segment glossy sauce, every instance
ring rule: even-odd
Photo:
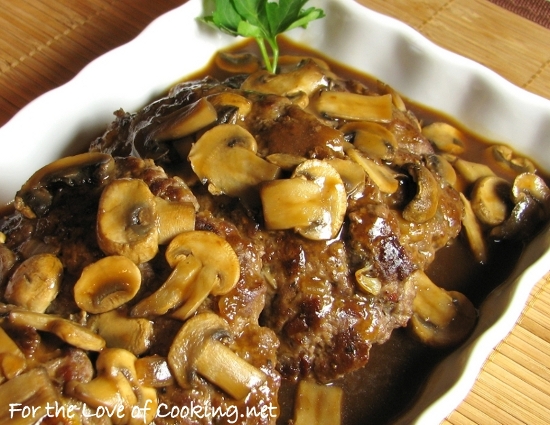
[[[343,424],[358,424],[371,424],[380,425],[389,423],[413,402],[432,369],[449,352],[429,348],[410,337],[406,328],[394,331],[390,340],[384,344],[375,346],[371,349],[369,362],[364,368],[349,375],[344,380],[334,383],[344,388]],[[524,242],[507,242],[491,243],[488,262],[485,266],[475,263],[463,239],[459,236],[454,243],[439,251],[434,262],[427,271],[428,275],[440,286],[462,292],[478,307],[490,292],[507,278],[511,272],[524,247]],[[375,79],[352,70],[321,55],[281,38],[280,42],[282,54],[319,57],[326,61],[334,72],[341,76],[358,80],[375,91],[378,85]],[[467,135],[467,159],[476,162],[486,162],[488,142],[473,136],[461,128]],[[284,384],[280,394],[280,401],[283,411],[279,423],[284,425],[291,419],[295,387],[289,384]],[[447,117],[410,102],[406,102],[424,124],[436,121],[446,121],[460,128],[460,126]],[[215,67],[213,63],[185,80],[203,77],[209,75],[222,80],[230,75]],[[231,50],[258,53],[255,43],[247,42],[238,45]],[[550,182],[549,175],[544,175],[545,181]],[[385,76],[378,76],[382,81]]]
[[[344,388],[343,425],[369,424],[381,425],[390,423],[412,404],[432,370],[451,351],[432,349],[418,342],[410,336],[407,329],[396,329],[388,342],[372,347],[368,364],[362,369],[346,376],[344,380],[334,383]],[[488,262],[483,265],[476,263],[461,235],[454,242],[437,253],[435,260],[426,272],[441,287],[462,292],[478,307],[491,291],[507,279],[522,252],[525,242],[514,241],[496,242],[490,244]],[[492,164],[487,152],[489,142],[473,135],[458,123],[448,117],[404,99],[408,108],[412,110],[423,124],[439,121],[445,121],[457,127],[464,132],[467,138],[467,153],[460,156],[469,161]],[[325,60],[333,71],[340,76],[357,80],[376,91],[379,83],[376,79],[360,73],[333,61],[317,52],[308,49],[280,37],[281,55],[315,56]],[[295,386],[283,383],[279,398],[282,409],[282,415],[278,423],[285,424],[292,418],[292,409],[295,393]],[[200,78],[209,75],[222,80],[229,76],[212,63],[191,78]],[[254,42],[246,42],[233,47],[231,51],[246,51],[260,55]],[[511,181],[512,176],[501,169],[501,175]],[[546,182],[550,182],[549,175],[543,175]],[[382,82],[384,76],[378,76]]]

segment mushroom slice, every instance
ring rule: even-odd
[[[346,152],[350,159],[361,166],[364,171],[381,192],[389,194],[395,193],[399,187],[399,182],[394,172],[390,168],[383,164],[379,164],[371,159],[367,158],[356,149],[348,149]]]
[[[161,122],[153,129],[149,137],[156,142],[161,142],[179,139],[192,134],[208,126],[217,121],[217,112],[213,105],[205,98],[202,98],[197,101],[173,112],[163,117]]]
[[[15,253],[10,249],[3,243],[0,243],[0,286],[3,286],[5,282],[9,279],[13,268],[16,264],[17,260]]]
[[[174,339],[167,357],[168,364],[179,386],[185,389],[191,389],[197,374],[205,378],[210,382],[216,385],[235,399],[240,400],[244,399],[252,389],[264,383],[267,378],[263,372],[240,357],[220,341],[230,336],[228,323],[222,317],[210,312],[206,312],[197,315],[187,321],[182,327]]]
[[[89,328],[104,339],[108,348],[121,348],[126,350],[137,356],[142,354],[147,351],[151,344],[154,332],[152,322],[143,318],[136,318],[128,317],[125,310],[117,309],[93,316],[89,319],[88,324]]]
[[[393,107],[392,102],[392,97],[390,94],[370,96],[348,92],[337,92],[324,90],[312,102],[310,106],[315,112],[324,117],[361,121],[385,122],[389,122],[392,118]]]
[[[459,195],[463,205],[464,211],[462,222],[465,233],[472,253],[476,261],[480,263],[485,263],[487,259],[487,246],[484,238],[483,231],[469,201],[461,191]]]
[[[310,96],[320,88],[327,86],[327,71],[319,66],[317,62],[311,59],[307,59],[300,62],[294,67],[287,71],[286,68],[284,73],[276,74],[271,73],[266,70],[260,70],[251,74],[241,85],[241,89],[247,91],[251,91],[269,94],[274,94],[282,96],[291,96],[297,93],[302,92]]]
[[[120,423],[127,423],[132,425],[142,423],[149,423],[154,419],[158,403],[156,389],[141,384],[137,376],[135,365],[137,357],[126,350],[118,348],[107,348],[100,353],[96,361],[97,377],[86,383],[74,382],[69,385],[67,391],[70,395],[84,402],[93,408],[103,407],[122,410],[119,415]],[[117,419],[115,414],[112,419]]]
[[[0,400],[2,400],[0,407],[0,423],[22,425],[30,425],[47,422],[48,420],[43,421],[49,411],[47,406],[53,406],[60,401],[58,395],[58,391],[51,381],[46,370],[40,367],[36,367],[0,385]],[[26,408],[35,413],[23,415],[23,408]],[[17,410],[18,406],[22,410]]]
[[[155,199],[156,209],[158,217],[158,230],[159,234],[158,241],[159,245],[164,245],[168,243],[178,234],[187,231],[193,230],[195,226],[195,206],[190,202],[172,202],[157,196]]]
[[[49,192],[48,186],[54,183],[63,183],[69,186],[74,186],[86,183],[92,183],[101,188],[112,176],[115,167],[114,160],[111,155],[94,152],[65,157],[55,161],[47,165],[35,172],[17,193],[14,202],[15,208],[28,218],[34,218],[43,216],[48,212],[54,196]]]
[[[342,418],[342,408],[343,390],[336,386],[322,385],[310,380],[301,380],[298,386],[296,397],[294,412],[294,425],[308,425],[312,424],[319,425],[340,425]]]
[[[327,162],[314,159],[301,163],[295,170],[291,178],[266,182],[261,187],[260,194],[266,227],[271,230],[294,229],[306,238],[316,240],[327,240],[335,237],[342,226],[347,205],[347,195],[343,181],[336,169]]]
[[[431,154],[426,156],[426,166],[431,172],[439,177],[443,181],[452,187],[457,188],[457,178],[456,171],[448,160],[442,155],[435,154]]]
[[[31,311],[43,313],[58,294],[63,276],[63,265],[59,259],[55,255],[46,253],[32,256],[19,265],[11,277],[5,290],[4,296],[7,301],[20,307],[22,307]]]
[[[279,167],[263,159],[256,154],[257,144],[253,136],[244,128],[235,124],[221,124],[204,133],[192,147],[188,157],[194,172],[203,183],[209,182],[209,191],[214,194],[225,194],[235,197],[247,197],[252,190],[261,182],[275,179],[280,171]]]
[[[217,93],[207,96],[208,101],[220,112],[229,109],[234,110],[234,122],[243,121],[252,109],[252,102],[245,97],[237,93],[228,91]]]
[[[173,271],[164,284],[156,291],[148,297],[138,303],[132,310],[131,315],[135,317],[145,317],[164,314],[172,310],[171,316],[178,319],[184,320],[192,315],[209,295],[223,295],[230,291],[236,284],[240,276],[240,264],[236,253],[227,241],[214,233],[206,231],[192,231],[179,234],[173,239],[166,249],[166,258]]]
[[[98,243],[103,252],[108,255],[125,255],[137,264],[151,260],[158,251],[158,241],[159,237],[158,224],[158,217],[156,209],[155,197],[145,182],[139,179],[120,179],[112,182],[104,189],[100,198],[97,220],[97,235]]]
[[[180,261],[174,262],[173,269],[166,281],[152,294],[135,305],[131,311],[131,316],[136,317],[143,317],[160,316],[181,305],[189,295],[192,289],[192,285],[202,267],[202,262],[197,258],[193,256],[187,256]]]
[[[22,373],[26,369],[27,365],[25,356],[14,341],[10,337],[4,330],[4,329],[0,327],[0,383],[3,383],[5,380],[9,380]]]
[[[348,196],[351,196],[362,191],[365,185],[365,172],[363,168],[355,162],[348,160],[337,158],[333,158],[325,161],[335,169],[342,179]]]
[[[278,166],[283,170],[288,171],[293,171],[300,163],[304,162],[307,158],[297,155],[285,153],[274,153],[266,156],[266,160]]]
[[[519,174],[514,180],[512,188],[512,201],[515,203],[521,202],[525,196],[530,196],[540,203],[541,206],[546,214],[550,213],[550,191],[543,178],[533,173],[529,172]]]
[[[175,384],[175,381],[166,358],[158,355],[150,355],[152,356],[147,356],[137,359],[135,363],[136,370],[139,381],[143,384],[155,388],[160,388]]]
[[[345,135],[353,135],[353,146],[370,158],[387,161],[392,161],[398,148],[397,141],[393,133],[379,123],[371,122],[360,121],[356,122],[350,122],[339,128]]]
[[[535,173],[536,168],[532,161],[524,157],[517,156],[513,149],[505,145],[494,145],[488,149],[493,152],[493,157],[500,166],[507,170],[511,170],[516,173]]]
[[[28,326],[40,331],[44,331],[54,334],[67,343],[83,350],[100,351],[105,347],[105,340],[89,329],[70,320],[53,315],[20,310],[14,310],[10,312],[9,321],[14,324],[20,326]]]
[[[233,73],[237,73],[250,74],[260,69],[261,63],[256,55],[249,53],[219,52],[214,57],[214,59],[216,66],[225,71]]]
[[[415,181],[417,186],[417,190],[415,196],[405,207],[402,214],[404,219],[410,222],[417,223],[424,223],[434,217],[437,211],[439,200],[439,196],[440,192],[438,183],[433,174],[423,165],[410,163],[404,166],[405,168]]]
[[[511,208],[509,200],[511,191],[511,186],[509,182],[502,178],[495,176],[487,176],[480,179],[475,183],[470,196],[472,209],[479,221],[482,223],[492,227],[499,225],[509,216]]]
[[[491,236],[498,239],[527,238],[534,234],[539,223],[550,215],[550,190],[543,179],[539,176],[533,173],[521,173],[516,177],[512,186],[511,198],[515,205],[512,210],[509,217],[499,226],[492,229]]]
[[[126,256],[111,256],[105,257],[89,265],[84,268],[80,277],[74,286],[74,298],[78,306],[83,310],[89,313],[96,314],[103,313],[115,309],[129,301],[136,295],[141,285],[141,273],[137,265]]]
[[[417,291],[413,303],[413,312],[409,325],[414,334],[423,342],[428,345],[441,348],[454,346],[464,341],[471,332],[477,320],[477,311],[469,299],[459,292],[453,291],[447,291],[434,284],[424,272],[417,270],[410,275],[408,279],[412,279]]]
[[[465,142],[464,144],[465,137],[463,133],[453,126],[447,123],[441,122],[435,122],[422,128],[422,133],[438,150],[440,152],[448,153],[456,155],[462,154],[465,150]]]
[[[495,174],[492,169],[488,166],[484,164],[468,161],[464,160],[458,157],[453,163],[455,169],[465,180],[469,184],[473,184],[479,179],[488,176],[494,176]]]

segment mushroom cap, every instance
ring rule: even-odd
[[[74,286],[74,298],[78,306],[83,310],[89,313],[95,314],[102,313],[112,310],[124,304],[132,299],[138,291],[141,285],[141,273],[137,265],[130,259],[124,256],[107,256],[91,264],[84,268],[80,277]]]
[[[31,256],[18,266],[8,282],[4,295],[7,301],[16,305],[35,312],[43,313],[58,294],[63,275],[63,264],[55,255],[48,253],[44,253]]]
[[[481,178],[475,183],[470,196],[472,209],[479,220],[483,223],[490,226],[495,226],[501,224],[509,216],[511,209],[509,198],[510,198],[511,187],[508,181],[502,178],[495,176],[487,176]]]
[[[148,261],[154,257],[158,251],[158,218],[154,196],[145,182],[139,179],[119,179],[113,181],[104,189],[100,198],[97,220],[97,235],[98,243],[103,252],[108,255],[125,255],[137,264]]]
[[[222,318],[215,313],[207,312],[196,315],[186,321],[175,337],[170,348],[167,358],[168,363],[177,382],[183,388],[189,388],[196,372],[194,363],[201,353],[206,343],[213,339],[218,340],[230,335],[228,323]]]
[[[445,122],[435,122],[422,128],[422,134],[436,147],[438,151],[457,155],[463,153],[465,150],[465,142],[464,144],[465,137],[463,133],[455,127]]]
[[[256,154],[257,144],[253,136],[244,128],[236,124],[221,124],[205,132],[191,148],[188,158],[195,173],[203,183],[209,183],[209,191],[214,194],[226,194],[230,196],[248,198],[250,193],[259,183],[276,178],[279,173],[279,167],[265,160]]]
[[[437,211],[439,200],[440,188],[436,179],[429,169],[422,164],[410,163],[405,166],[410,175],[411,174],[417,185],[417,191],[415,196],[406,206],[402,214],[404,219],[410,222],[419,223],[424,223],[434,217]]]
[[[218,295],[225,294],[235,286],[240,276],[240,265],[238,257],[231,245],[223,238],[212,232],[199,230],[179,234],[171,241],[166,250],[165,256],[170,266],[174,269],[178,262],[190,255],[198,259],[202,264],[203,268],[208,267],[216,271],[217,282],[212,289],[212,295]]]
[[[394,134],[381,124],[373,122],[361,121],[345,123],[340,129],[346,135],[350,134],[353,135],[353,145],[360,151],[364,153],[370,158],[381,160],[392,161],[398,148],[398,144]]]
[[[414,335],[427,345],[440,348],[445,348],[455,346],[465,340],[472,330],[477,320],[477,311],[468,298],[460,292],[454,291],[447,291],[437,286],[424,272],[418,270],[407,278],[412,281],[416,288],[417,292],[413,302],[413,314],[408,325]]]
[[[326,161],[314,159],[305,161],[298,165],[290,179],[284,179],[266,182],[262,185],[260,193],[266,227],[273,230],[293,228],[304,237],[315,240],[327,240],[335,237],[341,229],[347,207],[347,193],[343,180],[335,168]]]
[[[319,89],[328,85],[327,70],[322,68],[319,63],[311,59],[306,59],[290,67],[283,68],[284,73],[275,74],[271,73],[266,70],[260,70],[248,76],[241,86],[242,90],[285,96],[291,95],[302,92],[309,96]]]

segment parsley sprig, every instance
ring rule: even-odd
[[[309,22],[325,17],[322,9],[312,7],[303,9],[308,0],[280,0],[276,1],[260,0],[215,0],[215,11],[210,15],[202,18],[203,21],[216,27],[225,32],[235,36],[251,37],[255,39],[260,49],[267,70],[272,73],[276,72],[279,53],[279,47],[277,41],[277,36],[282,33],[298,27],[306,28]],[[268,55],[267,44],[271,48],[272,58]]]

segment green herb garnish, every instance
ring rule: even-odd
[[[279,49],[277,41],[277,36],[282,33],[298,27],[306,28],[308,23],[325,16],[323,10],[313,7],[302,9],[308,0],[281,0],[277,1],[259,0],[215,0],[215,11],[210,15],[202,18],[203,21],[216,27],[223,31],[235,36],[252,37],[257,41],[267,70],[272,73],[276,72],[279,53]],[[268,55],[266,42],[272,50],[272,60]]]

